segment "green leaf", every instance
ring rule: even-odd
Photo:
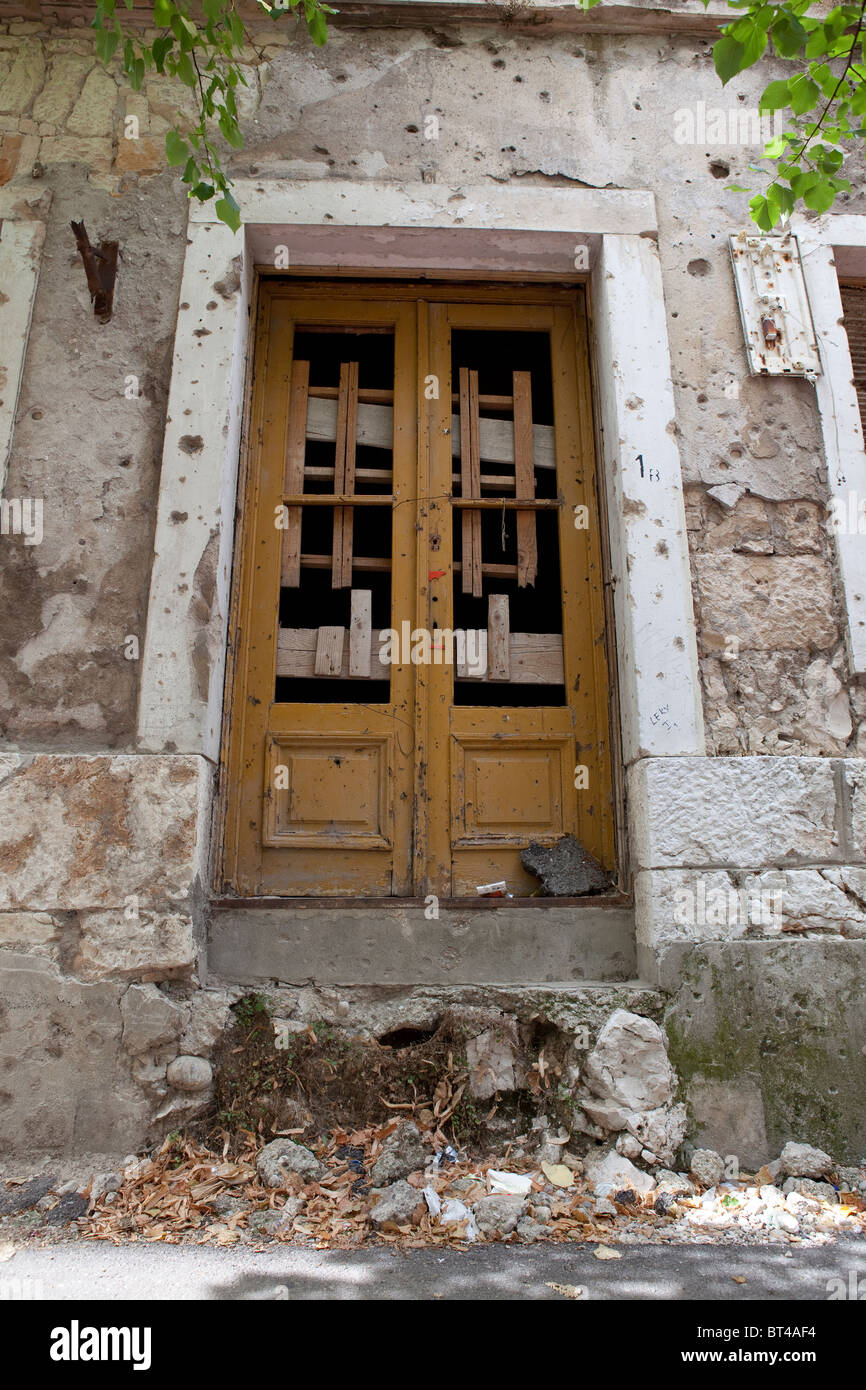
[[[218,121],[221,132],[229,144],[235,149],[241,149],[243,145],[243,137],[236,122],[224,108],[219,113]]]
[[[99,30],[96,34],[96,46],[97,54],[101,61],[105,64],[109,63],[118,45],[119,37],[116,32],[103,30]]]
[[[241,223],[239,206],[231,194],[227,191],[225,197],[218,200],[215,205],[215,210],[218,218],[234,232],[239,230]]]
[[[713,49],[713,55],[716,72],[724,85],[745,66],[744,57],[745,51],[743,45],[729,37],[724,37],[716,43]]]
[[[816,104],[820,95],[819,87],[803,74],[799,74],[790,81],[790,102],[792,111],[798,115],[802,114],[812,109]]]
[[[154,23],[159,27],[167,27],[170,23],[175,8],[171,0],[154,0]]]
[[[200,182],[190,189],[189,197],[194,197],[203,202],[207,201],[212,198],[215,190],[213,186],[204,182]]]
[[[808,209],[821,213],[825,212],[834,204],[836,191],[830,180],[821,180],[804,194],[804,203]]]
[[[777,205],[773,204],[763,195],[757,195],[748,202],[752,219],[758,226],[762,230],[769,232],[779,219],[779,210]]]
[[[312,16],[307,19],[308,30],[313,41],[317,46],[322,46],[326,43],[327,37],[327,23],[324,14],[318,9]]]
[[[152,49],[153,57],[156,68],[159,73],[164,73],[164,68],[165,58],[174,46],[174,40],[173,36],[164,36],[155,40]]]
[[[188,53],[182,53],[177,60],[176,71],[179,78],[187,87],[192,88],[196,87],[197,79],[195,69]]]
[[[171,130],[166,133],[165,144],[167,162],[172,168],[185,163],[190,156],[189,146],[181,138],[177,130]]]
[[[770,111],[786,107],[790,100],[789,88],[787,80],[777,80],[770,83],[764,92],[760,100],[759,107],[761,111]]]
[[[783,57],[792,57],[799,52],[807,40],[807,33],[803,26],[796,17],[783,11],[774,22],[771,31],[774,46],[777,54]]]

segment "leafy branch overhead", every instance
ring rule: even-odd
[[[761,112],[785,111],[788,128],[765,146],[763,158],[776,164],[777,175],[764,192],[750,199],[752,219],[766,232],[790,214],[799,202],[817,213],[828,211],[839,193],[851,190],[849,181],[838,176],[849,143],[866,139],[866,1],[827,8],[806,0],[781,4],[750,0],[728,0],[731,5],[744,11],[742,17],[726,27],[714,50],[715,69],[724,84],[771,53],[792,66],[791,76],[770,82],[760,100]],[[810,16],[809,11],[818,7],[822,13]]]
[[[815,212],[827,212],[840,192],[850,192],[850,182],[838,175],[846,153],[845,143],[866,139],[866,0],[827,8],[826,0],[792,0],[791,4],[769,0],[728,0],[729,8],[743,12],[739,18],[724,26],[713,50],[715,69],[724,86],[736,75],[773,58],[792,64],[792,76],[769,83],[759,103],[761,113],[784,111],[788,129],[767,143],[759,160],[776,166],[777,175],[765,190],[750,199],[751,217],[764,232],[789,216],[799,202]],[[579,0],[585,11],[601,0]],[[769,173],[753,163],[754,172]],[[732,191],[748,191],[735,185]]]
[[[715,68],[723,84],[756,65],[774,58],[790,65],[792,75],[769,82],[760,100],[761,113],[782,112],[788,128],[767,143],[753,170],[772,178],[767,187],[749,200],[751,217],[765,232],[789,216],[799,203],[818,213],[830,209],[839,193],[850,191],[850,183],[839,175],[848,144],[866,139],[866,0],[826,8],[826,0],[728,0],[729,7],[742,13],[723,28],[713,50]],[[240,226],[240,212],[221,162],[220,136],[233,149],[243,148],[237,101],[239,87],[249,85],[245,69],[255,54],[233,0],[200,0],[193,20],[187,0],[154,0],[153,17],[159,36],[147,44],[138,29],[125,27],[118,16],[116,0],[98,0],[93,24],[99,57],[108,64],[118,53],[132,88],[139,91],[148,71],[174,78],[191,92],[196,118],[190,129],[172,128],[165,137],[168,164],[180,168],[190,196],[204,202],[216,197],[216,215],[235,231]],[[315,45],[326,43],[327,15],[337,12],[320,0],[256,0],[272,22],[304,22]],[[601,0],[579,0],[586,11]],[[134,0],[123,0],[128,11]]]
[[[231,182],[222,166],[218,134],[233,149],[243,148],[238,109],[239,88],[249,86],[245,68],[253,51],[243,22],[233,0],[201,0],[194,19],[185,0],[154,0],[153,21],[160,35],[147,43],[140,29],[124,26],[118,14],[116,0],[98,0],[93,26],[98,56],[106,65],[118,54],[133,91],[140,91],[146,75],[152,72],[175,79],[191,92],[197,117],[190,129],[172,128],[164,137],[168,164],[182,169],[182,180],[188,186],[189,196],[205,203],[214,197],[217,217],[236,232],[240,225],[240,211],[231,191]],[[256,0],[272,22],[304,23],[314,44],[324,45],[327,35],[326,15],[337,12],[320,0]],[[132,9],[134,0],[123,0],[127,11]]]

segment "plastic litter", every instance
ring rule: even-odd
[[[504,1195],[525,1196],[532,1191],[532,1180],[531,1175],[518,1174],[490,1169],[487,1174],[488,1182],[491,1193]]]
[[[458,1161],[458,1156],[456,1151],[451,1145],[447,1145],[437,1152],[435,1158],[435,1164],[437,1168],[441,1168],[448,1164],[456,1164]]]
[[[442,1204],[441,1199],[436,1191],[429,1183],[423,1190],[423,1195],[430,1215],[436,1218],[440,1217],[442,1210]]]
[[[473,1212],[461,1201],[453,1199],[443,1205],[439,1219],[441,1225],[465,1223],[465,1232],[467,1241],[474,1241],[478,1235],[478,1229]]]
[[[503,897],[512,895],[507,893],[507,885],[506,881],[499,881],[487,884],[476,885],[476,893],[480,896]]]

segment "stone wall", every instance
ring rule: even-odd
[[[706,39],[688,35],[515,32],[506,22],[431,28],[355,28],[341,19],[321,52],[269,26],[253,32],[243,110],[246,148],[228,160],[237,176],[438,182],[449,187],[506,183],[652,190],[656,200],[701,653],[708,759],[648,759],[631,769],[628,794],[642,978],[668,992],[672,1052],[688,1085],[692,1119],[727,1153],[733,1146],[712,1128],[755,1093],[752,1147],[800,1137],[853,1153],[862,1131],[848,1116],[862,1079],[866,1025],[849,982],[861,972],[866,920],[866,829],[863,818],[866,695],[848,671],[813,387],[805,382],[748,378],[726,239],[746,221],[745,198],[726,185],[747,182],[757,146],[678,143],[677,112],[755,108],[770,70],[719,88]],[[161,153],[178,101],[173,85],[151,76],[138,96],[97,63],[84,21],[59,28],[14,21],[0,26],[0,197],[5,215],[40,219],[47,228],[5,495],[45,499],[44,540],[32,547],[14,535],[0,538],[0,725],[5,753],[0,768],[0,937],[6,1018],[0,1060],[3,1144],[17,1149],[128,1148],[200,1109],[205,1090],[188,1090],[177,1057],[208,1057],[239,989],[207,978],[206,945],[212,770],[205,759],[137,749],[138,666],[130,636],[143,648],[168,385],[186,237],[185,193]],[[69,221],[83,219],[93,240],[118,238],[121,249],[115,315],[107,327],[95,322]],[[821,981],[823,1014],[809,1013],[802,1088],[779,1107],[781,1065],[760,1060],[797,1046],[797,1000],[814,972]],[[189,555],[192,613],[214,587],[205,553]],[[345,1019],[343,995],[292,1002],[301,1018],[314,1008]],[[852,1081],[828,1102],[829,1076],[842,1046]],[[360,991],[347,999],[358,1020],[385,1006]],[[776,894],[782,907],[768,923],[748,905]],[[846,211],[863,210],[863,178],[857,171]],[[660,1013],[661,995],[645,989],[637,1011]],[[395,1020],[416,1006],[406,993],[388,1003]],[[425,117],[438,117],[438,139],[425,139]],[[504,1009],[530,1008],[530,997],[500,1001]]]

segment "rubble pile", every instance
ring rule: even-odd
[[[838,1235],[866,1233],[866,1167],[840,1167],[824,1152],[802,1144],[787,1143],[779,1159],[756,1172],[725,1178],[723,1158],[709,1150],[694,1151],[688,1172],[659,1167],[644,1172],[614,1148],[598,1149],[581,1158],[564,1148],[558,1162],[462,1159],[453,1149],[435,1151],[411,1121],[395,1121],[383,1128],[336,1134],[316,1152],[286,1136],[232,1159],[179,1140],[167,1140],[153,1158],[131,1157],[119,1173],[100,1174],[73,1196],[42,1178],[0,1189],[0,1227],[5,1237],[28,1228],[33,1233],[67,1222],[80,1237],[100,1240],[259,1246],[270,1239],[338,1249],[376,1241],[409,1248],[502,1241],[525,1244],[541,1241],[594,1243],[600,1258],[614,1258],[616,1245],[642,1243],[823,1243]]]
[[[662,1029],[650,1019],[619,1008],[600,1027],[593,1046],[546,1035],[530,1064],[514,1020],[479,1017],[466,1039],[451,1025],[412,1050],[411,1070],[405,1053],[375,1044],[352,1048],[331,1034],[325,1055],[312,1028],[280,1055],[312,1085],[324,1066],[345,1113],[370,1100],[370,1120],[358,1126],[331,1118],[328,1125],[294,1107],[272,1108],[255,1125],[197,1137],[171,1135],[151,1157],[130,1156],[117,1172],[99,1172],[84,1184],[59,1184],[46,1175],[0,1183],[0,1234],[62,1232],[96,1240],[260,1245],[271,1239],[339,1249],[373,1240],[408,1247],[485,1242],[592,1242],[600,1258],[616,1258],[616,1245],[647,1242],[821,1243],[839,1235],[866,1233],[866,1166],[845,1166],[811,1145],[788,1141],[777,1159],[754,1171],[741,1171],[736,1157],[685,1144],[687,1120]],[[247,1028],[256,1045],[251,1062],[236,1039],[226,1093],[248,1106],[254,1083],[279,1097],[281,1073],[274,1072],[270,1021]],[[535,1111],[498,1114],[503,1097],[519,1088],[539,1099]],[[411,1087],[412,1101],[398,1100],[402,1077],[425,1077]],[[458,1124],[467,1101],[478,1113],[467,1134]],[[366,1091],[353,1085],[366,1066]],[[275,1123],[278,1114],[303,1123]],[[340,1071],[341,1047],[350,1060]]]

